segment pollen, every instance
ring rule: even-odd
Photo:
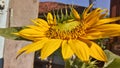
[[[46,37],[47,37],[51,39],[60,39],[64,40],[75,39],[80,39],[80,37],[86,35],[85,31],[81,26],[77,26],[77,27],[69,31],[61,31],[58,29],[53,28],[49,28],[48,32],[47,30],[46,33]]]

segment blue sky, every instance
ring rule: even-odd
[[[69,4],[76,4],[82,6],[86,6],[86,8],[89,4],[89,0],[39,0],[42,1],[52,1],[64,3]],[[110,7],[110,0],[96,0],[94,7],[106,8],[109,9]]]

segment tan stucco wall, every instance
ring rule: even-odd
[[[7,26],[9,27],[24,26],[30,24],[31,24],[30,19],[35,18],[39,17],[38,16],[38,9],[39,5],[38,0],[10,0],[10,5],[8,11],[8,19]],[[21,48],[27,44],[31,42],[21,41],[19,41],[7,39],[5,40],[4,55],[4,68],[33,68],[34,57],[34,53],[33,53],[26,55],[24,54],[18,57],[18,59],[16,59],[16,52]]]

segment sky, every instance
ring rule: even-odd
[[[89,4],[89,0],[39,0],[42,2],[47,1],[51,1],[64,3],[69,4],[74,4],[87,7]],[[95,3],[94,7],[96,8],[99,7],[103,9],[104,8],[109,9],[110,7],[110,0],[97,0],[93,3]]]

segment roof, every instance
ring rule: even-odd
[[[48,12],[53,12],[53,10],[56,11],[58,11],[62,9],[63,11],[64,14],[66,8],[67,8],[69,13],[70,8],[68,7],[72,6],[72,5],[68,4],[61,3],[55,2],[40,2],[39,5],[39,17],[40,17],[47,13]],[[73,6],[79,13],[82,13],[85,8],[85,7],[77,5],[74,5]]]

